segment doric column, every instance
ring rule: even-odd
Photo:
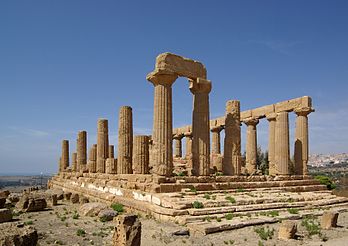
[[[78,132],[77,143],[77,165],[76,170],[77,172],[82,171],[84,170],[87,164],[87,132],[85,131],[80,131]]]
[[[225,130],[224,149],[224,153],[223,164],[222,168],[225,175],[239,175],[241,172],[241,164],[242,160],[241,155],[241,134],[240,111],[240,101],[236,100],[230,100],[226,102],[225,125]]]
[[[132,112],[132,108],[129,106],[121,106],[120,109],[119,114],[118,137],[118,156],[117,160],[118,174],[132,174],[132,157],[133,139],[133,135]]]
[[[135,136],[133,142],[134,146],[133,147],[133,173],[136,174],[148,174],[149,172],[149,137],[145,135],[138,135],[140,136]]]
[[[275,159],[276,167],[275,165],[276,172],[277,174],[282,175],[288,175],[289,173],[289,157],[290,159],[289,152],[289,127],[288,112],[281,112],[277,114],[276,122],[275,137]]]
[[[109,158],[114,158],[114,145],[109,145],[108,152]]]
[[[69,141],[67,140],[63,140],[62,143],[62,148],[61,159],[61,163],[62,171],[66,170],[68,168],[69,164]]]
[[[74,172],[78,171],[77,168],[77,153],[75,152],[72,153],[71,166],[71,170]]]
[[[117,160],[113,158],[107,158],[106,161],[106,168],[105,173],[110,174],[116,174],[117,172]]]
[[[306,175],[308,174],[308,170],[307,168],[309,147],[308,142],[308,114],[314,111],[312,108],[299,108],[294,110],[297,116],[296,118],[295,141],[294,151],[295,167],[295,173],[299,175]]]
[[[153,129],[152,139],[153,141],[151,161],[153,161],[152,166],[152,172],[155,174],[165,176],[171,176],[173,171],[172,128],[172,85],[177,78],[177,74],[169,73],[161,70],[157,70],[151,73],[146,78],[154,84],[154,106]]]
[[[96,168],[97,152],[97,144],[95,144],[90,148],[88,156],[89,157],[88,164],[88,169],[90,173],[94,173],[96,172]]]
[[[251,118],[243,121],[247,126],[247,131],[246,152],[246,167],[248,174],[251,174],[257,170],[257,131],[256,126],[259,122],[259,120],[257,119]]]
[[[97,161],[96,159],[97,167],[97,173],[105,173],[105,162],[108,157],[108,148],[109,144],[108,137],[108,120],[106,119],[99,119],[98,121],[97,140]]]
[[[216,126],[209,130],[212,132],[212,145],[211,150],[212,154],[221,154],[221,150],[220,135],[221,130],[223,130],[223,126]]]
[[[186,141],[185,146],[186,153],[185,154],[185,158],[187,159],[191,159],[192,157],[192,132],[190,131],[188,131],[184,133],[185,141]]]
[[[210,174],[210,132],[209,109],[209,94],[211,90],[211,82],[208,80],[197,78],[197,80],[189,80],[190,84],[190,90],[193,95],[193,107],[192,130],[193,137],[192,142],[192,162],[193,160],[192,174],[198,176],[205,176]]]
[[[174,156],[177,157],[182,157],[182,143],[181,141],[184,135],[182,134],[176,134],[173,136],[174,142]]]
[[[272,113],[272,114],[267,115],[267,119],[269,122],[269,133],[268,148],[268,152],[269,170],[269,175],[276,175],[275,162],[275,135],[276,119],[277,115],[276,113]]]

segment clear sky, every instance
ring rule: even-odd
[[[239,99],[243,110],[306,95],[311,95],[316,112],[310,115],[310,153],[334,153],[347,152],[348,134],[348,1],[326,0],[256,1],[187,1],[183,0],[169,1],[63,1],[0,1],[0,173],[49,173],[57,171],[61,139],[70,139],[72,152],[75,148],[77,130],[88,130],[88,145],[96,142],[96,119],[103,117],[109,119],[110,143],[117,144],[117,116],[120,105],[133,106],[135,134],[150,134],[152,126],[153,100],[153,87],[145,78],[147,73],[153,70],[155,58],[160,52],[171,52],[200,61],[205,64],[213,87],[210,97],[211,118],[224,115],[225,102],[230,99]],[[182,78],[177,80],[173,87],[174,126],[190,124],[192,115],[192,96],[189,91],[187,81]],[[263,120],[258,127],[258,141],[264,150],[267,145],[267,121]],[[291,145],[293,145],[294,117],[292,113],[291,118]]]

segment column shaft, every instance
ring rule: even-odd
[[[133,152],[133,173],[136,174],[148,174],[149,172],[149,137],[145,135],[138,135],[140,136],[135,136],[133,141],[134,145]]]
[[[247,126],[247,133],[246,154],[246,167],[248,174],[250,174],[254,173],[257,169],[257,130],[256,125],[260,122],[256,119],[252,119],[244,121]]]
[[[61,161],[62,171],[66,170],[69,166],[69,141],[67,140],[63,140],[62,143],[62,150]]]
[[[182,140],[181,142],[183,135],[176,135],[173,137],[174,141],[174,156],[177,157],[182,157]]]
[[[211,130],[212,134],[212,151],[211,149],[212,154],[221,154],[221,148],[220,137],[220,133],[222,128],[220,129],[213,129]]]
[[[109,154],[109,158],[114,158],[114,145],[109,145],[108,154]]]
[[[269,121],[269,132],[268,151],[269,170],[269,175],[276,175],[275,162],[275,137],[276,119],[276,115],[275,113],[267,116],[267,120]]]
[[[275,149],[276,173],[280,175],[288,175],[289,173],[289,160],[290,156],[289,149],[289,127],[288,112],[281,112],[277,114],[276,124],[275,137]]]
[[[80,131],[78,132],[77,143],[77,165],[76,170],[77,172],[82,171],[83,171],[87,163],[87,132],[85,131]]]
[[[109,144],[108,137],[108,120],[104,119],[99,119],[98,122],[97,141],[97,170],[95,170],[99,173],[105,173],[105,162],[108,157],[108,148]]]
[[[118,140],[118,157],[117,161],[118,171],[119,174],[132,174],[132,156],[133,140],[133,136],[132,113],[132,108],[128,106],[123,106],[120,108],[119,115]]]
[[[89,155],[88,165],[88,169],[90,173],[95,173],[96,171],[96,167],[97,151],[97,144],[95,144],[90,148],[89,152],[88,157]]]
[[[78,171],[77,168],[77,154],[78,153],[74,152],[72,154],[71,166],[71,170],[74,172]]]

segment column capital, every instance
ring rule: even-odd
[[[266,114],[266,118],[269,122],[270,121],[276,120],[277,114],[278,113],[271,113],[267,115]]]
[[[211,81],[201,78],[197,78],[196,80],[190,79],[189,80],[189,88],[192,94],[206,93],[206,94],[210,93],[211,89],[212,89],[212,85]]]
[[[224,128],[224,126],[215,126],[211,128],[210,131],[213,132],[219,132],[223,130]]]
[[[163,85],[167,85],[171,86],[175,81],[178,77],[178,75],[173,72],[167,70],[159,69],[155,69],[153,72],[149,73],[146,77],[146,79],[152,83],[153,83],[154,86],[159,84]]]
[[[256,126],[259,122],[259,120],[255,118],[247,118],[249,119],[244,119],[243,121],[248,127],[249,125]]]
[[[184,137],[184,134],[173,134],[173,139],[180,140]]]
[[[193,134],[192,136],[192,132],[185,132],[184,135],[186,137],[192,138]]]
[[[309,107],[303,107],[301,108],[297,108],[293,110],[296,114],[298,116],[306,116],[312,112],[316,111],[313,108]]]

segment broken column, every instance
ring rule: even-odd
[[[276,175],[275,162],[275,134],[276,118],[277,114],[276,113],[272,113],[268,115],[267,114],[267,119],[269,122],[269,132],[268,151],[269,170],[269,175]]]
[[[279,228],[278,237],[278,239],[284,240],[293,239],[295,238],[295,235],[297,231],[297,226],[295,221],[287,221],[283,220]]]
[[[198,176],[206,176],[210,174],[210,131],[209,108],[209,95],[212,86],[210,81],[202,78],[197,78],[197,80],[189,79],[190,85],[190,90],[193,95],[193,107],[192,130],[193,135],[192,144],[192,162],[193,160],[192,174]]]
[[[174,142],[174,156],[177,157],[182,157],[182,143],[181,141],[184,135],[182,134],[176,134],[173,136]]]
[[[289,160],[290,156],[289,151],[289,127],[288,112],[283,111],[285,112],[279,112],[277,115],[276,121],[275,138],[275,159],[276,167],[275,165],[276,172],[277,174],[282,175],[289,175]]]
[[[77,172],[82,171],[86,168],[87,162],[87,132],[85,131],[80,131],[78,132],[77,143],[77,166],[76,170]]]
[[[109,145],[108,151],[109,157],[110,158],[114,158],[114,145]]]
[[[240,114],[240,102],[237,100],[230,100],[226,102],[225,124],[225,128],[224,151],[224,155],[222,168],[223,174],[228,175],[239,175],[241,172],[241,164],[242,160],[241,155],[241,137]]]
[[[156,70],[147,76],[147,80],[153,83],[154,87],[154,112],[153,123],[152,146],[152,172],[155,174],[165,176],[171,176],[173,171],[172,130],[172,85],[177,78],[177,74],[163,70],[156,69]]]
[[[257,131],[256,126],[259,122],[259,120],[254,118],[250,118],[243,121],[247,126],[247,130],[246,151],[246,169],[248,173],[249,174],[250,174],[254,173],[257,169]]]
[[[97,141],[97,162],[96,160],[97,165],[96,172],[99,173],[105,173],[105,162],[108,157],[108,148],[109,144],[108,137],[108,120],[106,119],[99,119],[98,122]]]
[[[62,149],[61,160],[61,164],[62,170],[60,171],[63,171],[67,169],[69,165],[69,141],[67,140],[63,140],[62,143]]]
[[[295,173],[298,175],[307,175],[308,173],[307,162],[308,164],[308,114],[314,111],[312,108],[306,107],[308,108],[298,108],[294,110],[297,116],[296,118],[295,141],[294,153],[295,165]]]
[[[117,157],[118,174],[132,174],[132,156],[133,140],[133,136],[132,113],[132,109],[129,105],[120,107],[119,115],[118,138],[118,159]]]
[[[133,144],[133,161],[132,159],[133,167],[133,174],[148,174],[149,172],[149,136],[145,135],[139,135],[134,137]]]
[[[113,235],[112,241],[112,245],[115,246],[140,246],[141,244],[141,223],[137,216],[135,215],[118,215],[118,216],[114,218],[115,224],[115,231]]]
[[[96,167],[97,151],[97,144],[95,144],[90,148],[89,152],[88,157],[89,155],[88,165],[88,169],[90,173],[95,173],[96,171]]]
[[[77,170],[77,154],[78,153],[74,152],[72,154],[71,166],[71,170],[74,172],[78,171]]]

